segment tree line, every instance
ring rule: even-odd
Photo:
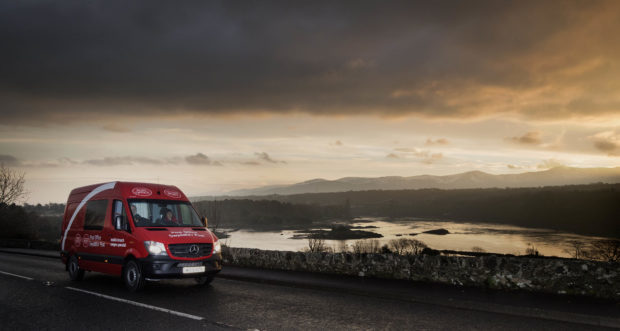
[[[52,243],[57,242],[60,237],[62,218],[62,214],[53,216],[45,215],[41,215],[22,206],[11,204],[0,203],[0,239],[18,239],[46,241]]]
[[[320,205],[316,204],[298,204],[273,200],[255,200],[245,199],[239,200],[227,199],[225,200],[201,201],[192,203],[197,211],[208,218],[210,227],[221,227],[232,228],[236,227],[260,230],[265,229],[279,230],[283,229],[306,228],[317,221],[332,219],[351,219],[350,207],[346,201],[341,204]]]

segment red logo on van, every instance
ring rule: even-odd
[[[84,247],[88,247],[90,242],[90,238],[88,234],[84,234],[83,238],[82,239],[82,243]]]
[[[166,189],[164,190],[164,194],[170,197],[175,198],[181,198],[181,193],[179,191]]]
[[[135,187],[131,190],[132,194],[133,194],[137,196],[144,196],[142,197],[150,196],[152,195],[152,191],[150,189],[143,187]]]

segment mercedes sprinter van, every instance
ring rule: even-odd
[[[209,284],[222,267],[221,247],[217,237],[207,228],[207,218],[200,218],[183,192],[174,186],[155,184],[124,182],[112,182],[77,188],[71,191],[66,206],[62,225],[61,250],[61,257],[72,280],[82,280],[85,271],[92,271],[121,276],[127,288],[132,291],[140,290],[148,279],[179,278],[195,278],[198,284]]]

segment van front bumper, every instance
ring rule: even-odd
[[[219,272],[222,268],[222,258],[221,254],[214,254],[209,257],[198,260],[181,260],[172,258],[168,256],[150,256],[137,260],[140,262],[144,276],[151,279],[182,278],[191,278],[207,276],[212,276]],[[185,267],[200,267],[204,266],[205,272],[200,272],[184,273],[183,271]]]

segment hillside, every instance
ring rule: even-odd
[[[294,194],[378,190],[401,190],[430,188],[445,189],[494,188],[512,188],[572,185],[596,183],[620,183],[620,167],[612,168],[583,168],[558,167],[544,171],[515,174],[494,175],[479,171],[472,171],[458,174],[442,176],[424,175],[407,177],[391,176],[374,178],[354,177],[347,177],[334,180],[316,179],[290,185],[270,186],[233,191],[228,193],[229,196],[277,195],[289,195]],[[199,197],[193,200],[201,200]]]

